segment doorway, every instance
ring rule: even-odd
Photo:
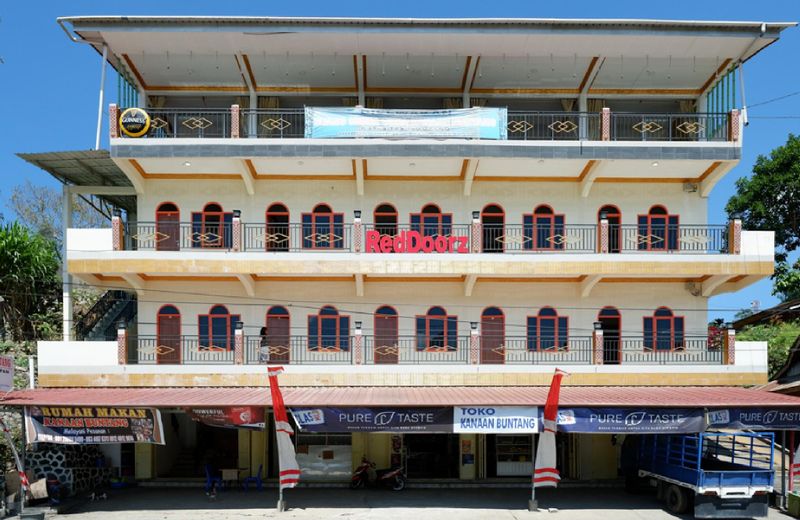
[[[482,252],[487,253],[504,253],[504,210],[498,205],[493,204],[485,206],[481,213],[482,235]]]
[[[598,315],[598,321],[601,325],[601,329],[603,332],[603,364],[609,364],[611,365],[620,364],[621,360],[621,316],[618,310],[614,307],[609,306],[602,308]]]
[[[488,307],[483,312],[481,318],[481,333],[480,342],[481,364],[504,364],[505,360],[505,324],[503,312],[498,307]]]
[[[621,212],[615,205],[604,205],[598,212],[598,222],[605,217],[608,222],[608,249],[609,253],[620,253],[621,249]]]
[[[179,364],[181,359],[181,316],[179,310],[174,305],[165,305],[158,310],[157,319],[157,331],[156,360],[158,364]]]
[[[460,465],[459,434],[406,434],[403,439],[406,452],[406,470],[409,478],[458,478]]]
[[[178,251],[180,248],[180,213],[178,207],[172,203],[161,203],[156,210],[156,220],[155,247],[157,251]]]
[[[259,359],[270,363],[289,363],[291,355],[291,340],[290,315],[287,309],[282,306],[273,306],[268,311],[266,317],[266,333],[261,337],[260,354]]]
[[[374,362],[377,364],[397,364],[399,360],[399,356],[398,317],[397,312],[393,307],[387,306],[382,306],[376,310],[374,317],[374,341],[373,348]]]

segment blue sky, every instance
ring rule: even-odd
[[[639,18],[780,21],[800,21],[800,4],[794,0],[779,1],[705,0],[659,2],[625,1],[604,2],[577,0],[566,2],[517,1],[495,0],[491,2],[467,0],[452,2],[407,0],[400,2],[353,1],[325,2],[310,0],[303,2],[210,1],[176,2],[141,0],[134,2],[72,0],[68,2],[4,2],[0,12],[0,55],[4,62],[0,67],[0,111],[5,121],[0,147],[0,211],[8,218],[13,217],[5,205],[11,187],[28,179],[38,185],[57,185],[47,174],[17,158],[14,153],[89,149],[94,145],[100,71],[100,57],[86,46],[71,43],[55,22],[57,16],[80,15],[224,15],[421,17],[474,17]],[[735,179],[749,174],[756,157],[785,142],[788,132],[800,133],[800,95],[752,109],[750,124],[746,132],[742,162],[716,186],[709,201],[709,223],[725,223],[724,205],[734,190]],[[800,28],[784,31],[782,39],[745,65],[745,82],[748,105],[800,90],[800,70],[797,66],[797,57],[800,53]],[[765,280],[737,293],[712,298],[711,309],[735,309],[749,307],[751,301],[759,300],[763,309],[778,301],[771,294],[771,280]],[[108,89],[112,101],[117,94],[114,74],[109,74]],[[733,313],[712,311],[709,316],[730,318]],[[769,119],[764,117],[789,115],[795,119]]]

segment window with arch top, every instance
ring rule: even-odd
[[[675,316],[672,310],[666,307],[658,307],[652,316],[646,316],[643,320],[644,342],[644,349],[647,351],[661,351],[682,350],[684,347],[685,331],[685,318],[682,316]]]
[[[303,242],[303,248],[308,249],[340,249],[344,247],[344,231],[343,214],[334,212],[328,204],[320,203],[315,206],[311,212],[302,214]]]
[[[416,316],[416,324],[417,350],[438,351],[453,351],[457,350],[457,342],[458,320],[457,316],[448,315],[444,308],[439,306],[434,306],[429,309],[425,315],[420,315]]]
[[[410,224],[411,230],[419,232],[424,236],[450,236],[452,228],[452,213],[444,214],[441,210],[438,205],[432,203],[424,205],[420,213],[412,213],[410,216]]]
[[[528,316],[527,321],[527,345],[529,350],[536,351],[561,351],[568,350],[568,317],[559,315],[557,311],[551,307],[542,307],[536,316]]]
[[[334,306],[326,305],[321,308],[319,312],[308,316],[308,349],[314,351],[348,351],[350,342],[350,333],[349,329],[350,321],[350,317],[346,315],[340,315],[338,310]]]
[[[192,247],[198,248],[232,248],[232,224],[233,212],[225,212],[220,204],[215,202],[209,202],[204,207],[202,211],[192,213]]]
[[[539,205],[534,209],[533,213],[523,215],[523,229],[525,249],[530,250],[561,250],[565,249],[565,218],[563,214],[556,214],[550,205]]]
[[[638,215],[637,221],[638,233],[638,250],[670,251],[679,249],[679,215],[674,215],[670,214],[665,206],[661,205],[654,205],[649,210],[647,214],[642,215]]]
[[[208,314],[198,315],[199,341],[199,345],[202,350],[223,350],[228,351],[233,349],[234,345],[234,332],[236,325],[241,319],[240,315],[234,315],[230,313],[225,305],[213,305]]]

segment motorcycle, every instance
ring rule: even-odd
[[[350,489],[360,489],[368,486],[373,487],[384,486],[396,491],[400,491],[405,488],[406,480],[402,467],[376,470],[376,464],[363,457],[361,463],[355,470],[352,475],[350,485]]]

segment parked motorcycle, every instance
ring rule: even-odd
[[[402,467],[376,470],[376,464],[363,457],[361,463],[352,474],[350,486],[351,489],[360,489],[368,486],[373,487],[384,486],[396,491],[404,489],[406,482],[406,478]]]

